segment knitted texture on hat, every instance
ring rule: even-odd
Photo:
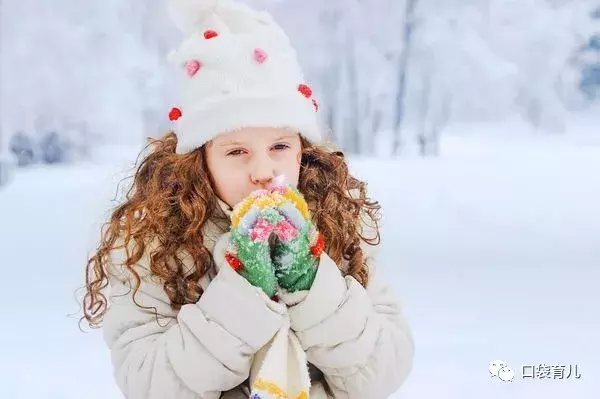
[[[181,101],[176,106],[176,117],[172,118],[178,138],[178,153],[184,153],[202,145],[219,134],[247,127],[274,127],[290,129],[298,132],[313,141],[320,141],[321,137],[317,113],[318,107],[310,86],[306,83],[295,52],[287,36],[268,13],[254,10],[232,0],[168,0],[172,19],[187,36],[183,43],[169,56],[180,72],[181,86]]]

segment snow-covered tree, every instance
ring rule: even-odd
[[[577,58],[581,64],[581,75],[579,81],[579,88],[588,100],[593,101],[600,101],[600,6],[596,6],[590,13],[590,17],[592,21],[592,25],[595,29],[585,44],[580,50]]]
[[[518,116],[542,131],[561,131],[566,112],[577,112],[579,105],[598,97],[598,0],[446,0],[442,2],[435,0],[239,0],[270,11],[290,36],[319,104],[321,119],[331,130],[328,135],[349,152],[372,154],[381,146],[399,149],[401,144],[416,143],[424,148],[435,144],[446,123],[479,121],[494,122]],[[166,13],[166,1],[138,2],[107,0],[102,2],[18,0],[0,0],[0,121],[3,140],[21,129],[37,139],[51,130],[68,139],[78,154],[84,154],[100,143],[141,145],[144,136],[161,134],[169,125],[167,112],[178,97],[174,66],[166,62],[167,54],[183,39]],[[21,18],[5,17],[18,14]]]
[[[34,144],[31,138],[23,132],[21,131],[13,135],[9,143],[9,149],[16,161],[16,164],[21,167],[30,165],[35,162],[35,157]]]

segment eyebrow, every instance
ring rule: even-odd
[[[285,139],[290,139],[295,137],[295,134],[286,134],[288,135],[284,135],[276,138],[272,141],[279,141]]]
[[[218,146],[223,147],[237,145],[242,145],[246,144],[246,143],[238,141],[228,141],[223,143],[222,143]],[[290,134],[286,135],[284,135],[273,139],[273,142],[278,141],[285,139],[290,139],[295,137],[294,135]]]
[[[222,143],[218,146],[223,147],[233,145],[243,145],[244,143],[236,141],[229,141]]]

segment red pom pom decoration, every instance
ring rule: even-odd
[[[319,232],[318,235],[316,243],[310,249],[313,256],[319,258],[322,253],[324,249],[325,244],[323,235]]]
[[[203,35],[205,39],[210,39],[218,36],[218,33],[216,31],[212,30],[206,30]]]
[[[180,109],[176,107],[173,107],[169,113],[169,118],[171,121],[175,121],[179,119],[182,115],[182,113]]]
[[[243,266],[240,260],[236,257],[229,253],[225,253],[225,258],[228,263],[233,269],[237,271],[242,270]]]
[[[312,99],[312,102],[316,112],[317,111],[319,110],[319,105],[317,101],[318,100]]]
[[[299,84],[298,87],[298,91],[303,94],[306,98],[310,98],[312,95],[312,90],[308,85],[304,84]]]

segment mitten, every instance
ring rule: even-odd
[[[277,224],[274,231],[276,237],[272,253],[272,260],[279,286],[290,292],[307,290],[311,287],[316,275],[320,256],[324,247],[324,239],[312,222],[307,203],[301,193],[296,189],[290,186],[279,186],[272,189],[272,194],[278,210],[285,219]]]
[[[278,211],[267,190],[257,190],[251,194],[244,200],[234,207],[231,217],[232,221],[229,243],[225,256],[228,263],[232,267],[251,284],[262,289],[272,299],[277,289],[277,281],[271,258],[271,252],[269,240],[273,227],[284,218]]]

